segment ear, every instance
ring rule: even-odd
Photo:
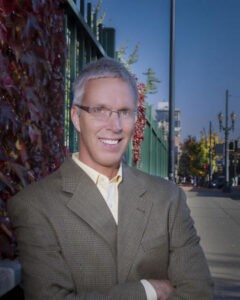
[[[74,126],[77,131],[80,132],[80,122],[79,118],[80,118],[79,114],[79,110],[77,106],[72,106],[71,111],[71,119]]]

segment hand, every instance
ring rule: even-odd
[[[150,279],[149,282],[154,288],[157,294],[157,300],[166,300],[174,290],[174,288],[169,280],[160,280]]]

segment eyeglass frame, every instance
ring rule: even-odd
[[[108,108],[99,106],[100,107],[93,107],[81,105],[75,104],[78,108],[89,113],[91,116],[91,114],[93,115],[95,109],[102,109],[108,113],[108,115],[106,114],[101,115],[107,118],[105,120],[103,117],[102,121],[107,121],[111,118],[112,114],[112,113],[116,113],[121,120],[130,121],[130,120],[134,120],[134,117],[137,116],[138,110],[125,109],[119,110],[112,110]],[[129,112],[127,113],[129,114],[124,116],[122,113],[124,112]],[[99,117],[101,116],[99,113]],[[101,118],[97,119],[100,120],[100,119]],[[96,111],[95,112],[96,114]]]

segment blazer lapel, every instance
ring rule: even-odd
[[[63,189],[65,192],[72,193],[72,197],[68,203],[67,202],[67,207],[75,214],[76,214],[86,222],[108,243],[111,248],[113,252],[114,256],[116,256],[116,239],[117,227],[113,217],[102,196],[95,184],[85,173],[80,167],[78,167],[70,158],[70,161],[66,162],[62,172],[63,184]]]
[[[129,168],[124,168],[123,181],[119,188],[119,213],[118,236],[118,243],[117,247],[118,257],[118,279],[120,284],[126,280],[129,273],[135,256],[143,235],[152,206],[152,202],[148,200],[147,202],[143,195],[146,191],[145,184],[139,179],[135,176]]]

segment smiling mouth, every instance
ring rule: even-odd
[[[100,139],[101,142],[105,144],[111,145],[115,145],[119,143],[121,140],[122,139]]]

